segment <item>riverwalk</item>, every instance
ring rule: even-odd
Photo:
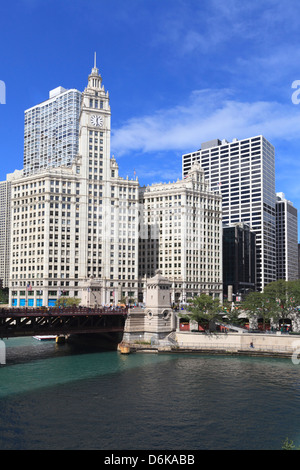
[[[294,357],[295,361],[300,355],[300,335],[280,334],[280,331],[276,334],[252,333],[243,334],[235,333],[211,333],[175,332],[170,335],[170,338],[153,342],[137,342],[127,343],[131,352],[152,353],[184,353],[223,354],[276,357],[289,358]]]

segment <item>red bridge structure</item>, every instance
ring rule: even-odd
[[[0,339],[7,338],[24,336],[51,335],[64,335],[98,333],[119,333],[123,332],[126,318],[128,313],[128,309],[116,307],[110,308],[105,307],[101,308],[75,307],[69,308],[41,308],[37,309],[23,308],[14,308],[0,309]]]

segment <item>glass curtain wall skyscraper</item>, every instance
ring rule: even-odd
[[[270,142],[261,135],[241,140],[235,139],[231,142],[217,139],[202,144],[199,150],[182,156],[182,169],[184,178],[194,163],[199,162],[210,184],[210,189],[222,194],[222,221],[224,226],[239,222],[243,222],[250,226],[256,233],[257,279],[257,290],[263,290],[268,283],[276,280],[276,206],[275,179],[275,151]]]
[[[81,92],[75,89],[71,89],[67,90],[62,87],[58,87],[49,92],[49,99],[25,111],[24,138],[24,175],[32,174],[46,168],[57,167],[63,165],[70,166],[78,152],[79,123],[79,119],[81,100]]]

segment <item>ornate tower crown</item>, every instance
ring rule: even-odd
[[[91,73],[88,78],[88,88],[93,88],[102,89],[102,78],[100,74],[99,75],[99,70],[96,65],[96,51],[94,54],[94,66],[92,69]]]

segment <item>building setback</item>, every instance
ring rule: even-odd
[[[298,279],[298,226],[297,209],[293,206],[292,202],[287,200],[282,192],[276,194],[276,237],[277,269],[277,279],[283,279],[287,281]]]
[[[209,142],[203,143],[200,150],[182,156],[182,167],[183,177],[188,173],[193,163],[198,162],[204,170],[205,176],[209,182],[210,190],[218,192],[222,195],[222,219],[224,225],[242,222],[250,226],[256,233],[257,279],[257,290],[263,290],[265,285],[276,280],[276,235],[275,208],[276,204],[275,185],[275,155],[274,148],[262,135],[241,140],[235,139],[231,142],[217,139]]]

